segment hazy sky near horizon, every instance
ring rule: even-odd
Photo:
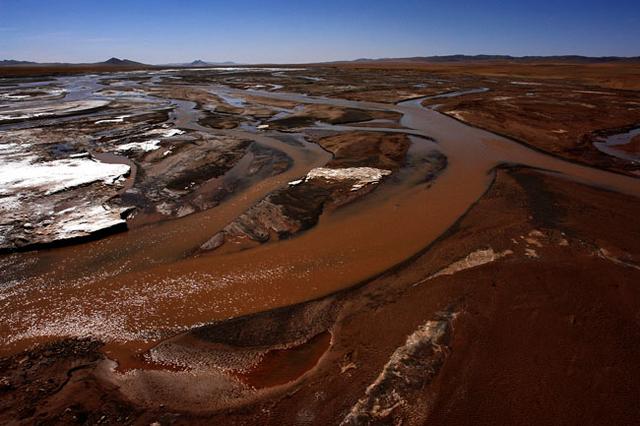
[[[237,1],[175,0],[63,0],[0,0],[0,59],[14,59],[44,62],[98,62],[113,56],[149,63],[187,62],[197,59],[246,63],[290,63],[369,58],[467,54],[551,55],[576,54],[594,56],[640,56],[640,0],[555,0],[470,1],[464,0],[396,0],[392,1],[370,0],[241,0]]]

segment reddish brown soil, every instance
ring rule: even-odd
[[[640,279],[640,231],[633,224],[640,210],[640,200],[580,185],[529,170],[500,171],[492,188],[445,237],[404,265],[359,288],[348,290],[267,320],[269,312],[252,318],[243,329],[252,329],[251,324],[272,324],[273,330],[306,327],[302,319],[316,303],[340,305],[340,312],[331,328],[333,343],[314,371],[302,379],[243,408],[196,415],[172,410],[135,407],[92,376],[91,366],[97,356],[95,346],[59,345],[56,353],[41,349],[2,360],[3,394],[0,416],[3,424],[22,415],[24,423],[85,421],[109,424],[160,422],[164,424],[338,424],[379,374],[391,355],[417,327],[444,311],[457,312],[444,361],[416,394],[397,389],[398,393],[412,397],[406,400],[410,410],[396,410],[404,424],[558,424],[633,424],[640,414],[637,398],[640,388],[638,312],[640,299],[636,284]],[[429,276],[474,251],[489,246],[497,252],[509,249],[514,253],[491,263],[424,281]],[[85,368],[66,373],[80,364],[90,364]]]
[[[394,354],[421,325],[454,313],[447,335],[432,351],[419,352],[427,357],[437,354],[429,369],[410,369],[413,375],[389,388],[378,389],[381,395],[399,394],[403,402],[388,412],[376,414],[374,423],[407,424],[635,424],[640,416],[639,316],[640,308],[640,230],[636,224],[640,208],[638,199],[585,186],[529,169],[500,170],[492,187],[447,234],[407,262],[366,283],[316,301],[226,321],[177,337],[216,344],[221,341],[233,348],[272,348],[263,362],[246,379],[257,387],[274,386],[242,405],[207,411],[208,402],[221,400],[216,394],[192,402],[198,408],[135,405],[116,387],[101,380],[95,370],[103,358],[98,341],[62,341],[0,359],[0,423],[7,424],[285,424],[339,424],[374,383]],[[350,65],[332,70],[347,84],[296,83],[285,88],[312,94],[387,101],[463,88],[490,86],[491,92],[432,102],[476,125],[498,131],[559,156],[628,173],[630,166],[591,149],[592,135],[637,123],[638,69],[631,66],[552,64],[485,64],[419,64]],[[401,139],[390,148],[365,135],[352,144],[347,140],[325,138],[323,143],[336,154],[333,165],[353,165],[353,158],[365,158],[393,169],[406,150]],[[483,265],[430,279],[433,274],[479,250],[489,248],[505,257]],[[428,75],[451,79],[444,87],[415,87],[414,83]],[[205,102],[219,102],[201,94],[185,93],[184,98]],[[299,339],[307,342],[292,350],[276,349]],[[332,334],[329,349],[324,342],[304,339]],[[536,85],[511,85],[516,79],[533,79]],[[406,364],[420,365],[424,359],[407,358]],[[178,392],[168,380],[165,395]],[[349,119],[360,119],[359,113],[348,111]],[[368,84],[366,78],[377,79],[380,84]]]
[[[600,152],[593,144],[599,133],[617,133],[622,129],[640,122],[640,92],[612,90],[578,84],[572,81],[560,82],[551,82],[544,80],[526,81],[522,84],[515,84],[509,79],[489,83],[478,81],[478,85],[490,88],[488,92],[444,99],[428,99],[427,104],[440,104],[439,110],[472,125],[505,135],[536,148],[567,159],[620,172],[634,172],[637,166]]]
[[[337,125],[342,124],[364,122],[375,119],[399,120],[401,116],[397,113],[380,111],[367,111],[349,108],[342,108],[326,105],[307,105],[300,112],[285,118],[274,120],[269,123],[270,127],[280,129],[284,129],[311,126],[317,121],[321,121]]]
[[[494,186],[449,235],[404,268],[388,274],[349,296],[343,317],[334,329],[334,343],[328,361],[319,367],[316,375],[300,386],[295,394],[279,401],[265,424],[286,424],[302,413],[311,413],[315,424],[336,424],[371,384],[393,352],[416,327],[445,309],[459,310],[448,358],[435,381],[423,390],[423,400],[414,409],[428,419],[428,424],[601,424],[605,422],[630,425],[640,413],[634,397],[639,391],[640,368],[634,358],[639,348],[637,314],[640,302],[635,284],[640,277],[638,269],[621,266],[593,255],[598,246],[629,255],[637,262],[639,257],[638,232],[625,226],[640,210],[640,201],[525,171],[509,174],[501,172]],[[496,250],[511,249],[516,253],[499,261],[413,286],[427,276],[477,248],[491,246]],[[522,238],[535,228],[543,234],[536,259],[525,256]],[[237,423],[249,420],[239,414]],[[322,394],[319,401],[313,398],[315,392]],[[405,423],[415,424],[410,417]]]
[[[100,343],[88,340],[74,340],[50,344],[38,349],[0,360],[2,383],[0,387],[0,423],[5,424],[73,424],[129,424],[139,415],[139,411],[119,398],[116,388],[96,382],[92,374],[97,364],[104,356],[99,352]]]
[[[591,64],[552,62],[513,63],[508,61],[482,62],[467,61],[452,63],[402,62],[356,63],[342,64],[337,67],[345,69],[374,70],[382,74],[386,69],[391,72],[399,70],[413,70],[449,76],[468,76],[472,75],[484,77],[532,78],[562,81],[573,80],[581,83],[617,89],[640,90],[640,65],[636,62]]]
[[[240,380],[249,385],[255,388],[264,388],[276,386],[288,383],[296,379],[314,367],[322,356],[330,346],[331,338],[331,334],[327,332],[323,332],[301,345],[290,349],[274,350],[267,353],[260,363],[249,371],[239,375]]]
[[[394,133],[364,132],[348,132],[328,137],[322,138],[317,141],[324,149],[333,153],[334,157],[327,165],[327,167],[369,167],[396,170],[403,164],[410,144],[408,137],[404,134]]]
[[[104,65],[94,64],[64,65],[59,65],[23,66],[25,65],[15,66],[4,66],[0,67],[0,76],[5,77],[17,77],[46,76],[90,73],[107,72],[112,72],[129,71],[149,69],[153,69],[157,67],[146,65],[132,66]]]

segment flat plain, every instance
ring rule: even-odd
[[[195,68],[94,67],[0,67],[0,421],[29,423],[184,424],[495,424],[631,424],[639,417],[640,335],[640,226],[640,69],[636,63],[506,62],[428,63],[399,62]]]

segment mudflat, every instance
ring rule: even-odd
[[[0,80],[0,249],[0,307],[0,418],[24,423],[191,424],[460,424],[603,423],[628,424],[638,417],[637,315],[640,297],[635,285],[640,277],[640,230],[634,220],[640,212],[636,130],[640,123],[640,73],[634,64],[450,64],[366,63],[314,66],[147,69],[49,70],[47,77],[26,69]]]

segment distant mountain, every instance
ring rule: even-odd
[[[124,66],[143,66],[144,64],[134,61],[126,59],[121,59],[113,57],[103,62],[98,63],[96,64],[103,65]]]
[[[185,63],[175,63],[163,64],[167,66],[191,67],[198,67],[219,66],[228,66],[239,65],[236,63],[231,61],[219,62],[211,62],[205,61],[198,59],[191,62]]]
[[[32,65],[37,66],[75,66],[98,65],[125,66],[146,66],[145,64],[127,59],[121,59],[113,57],[103,62],[93,63],[64,63],[60,62],[44,63],[28,61],[10,60],[0,60],[0,66]]]
[[[476,61],[480,62],[499,61],[524,62],[539,62],[543,61],[547,62],[554,61],[559,62],[582,63],[597,63],[620,62],[640,62],[640,57],[619,57],[615,56],[597,57],[592,57],[577,55],[536,56],[524,56],[496,55],[464,55],[459,54],[455,55],[432,56],[416,57],[394,58],[362,58],[351,61],[338,61],[341,62],[420,62],[439,63],[462,62]]]
[[[0,60],[0,66],[4,66],[21,65],[33,65],[37,63],[28,61],[13,60]]]
[[[210,66],[229,65],[236,65],[236,63],[231,61],[219,62],[209,62],[198,59],[194,61],[187,65],[194,66]]]

